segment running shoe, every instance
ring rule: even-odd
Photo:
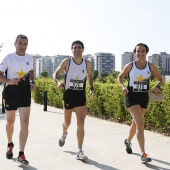
[[[12,142],[11,144],[7,146],[6,158],[8,159],[12,159],[13,157],[13,152],[14,144]]]
[[[28,165],[29,163],[26,159],[24,154],[19,156],[18,157],[16,161],[16,162],[21,164],[24,165]]]
[[[124,142],[126,147],[126,151],[128,154],[132,154],[132,149],[131,148],[132,144],[129,142],[128,141],[126,138]]]
[[[149,156],[148,158],[148,154],[144,153],[143,154],[141,157],[141,162],[144,163],[151,162],[152,160]]]
[[[88,159],[88,157],[84,155],[83,151],[81,150],[79,150],[76,155],[76,159],[79,160],[80,160],[84,161]]]
[[[59,146],[62,147],[65,143],[66,138],[68,133],[64,134],[63,134],[59,140]]]

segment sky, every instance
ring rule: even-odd
[[[161,52],[166,52],[170,55],[170,0],[0,0],[0,44],[4,43],[0,56],[2,58],[7,54],[15,51],[14,42],[15,39],[18,34],[24,34],[28,36],[29,42],[27,53],[32,54],[39,54],[43,56],[47,55],[52,56],[60,54],[61,55],[72,55],[71,50],[71,43],[75,40],[81,40],[85,45],[84,55],[89,54],[93,54],[99,52],[108,52],[114,54],[116,65],[115,70],[120,72],[121,66],[121,55],[125,52],[132,52],[137,43],[144,43],[148,45],[150,50],[148,55],[157,54]]]

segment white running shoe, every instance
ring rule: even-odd
[[[76,155],[76,159],[79,160],[80,160],[84,161],[88,159],[88,157],[84,155],[83,151],[81,150],[79,150]]]

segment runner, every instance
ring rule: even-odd
[[[122,88],[122,91],[125,96],[125,104],[132,117],[132,124],[129,133],[128,138],[124,141],[126,148],[127,153],[130,154],[132,153],[131,145],[131,141],[136,132],[137,138],[141,152],[141,162],[145,163],[146,162],[151,162],[152,160],[145,151],[144,129],[144,125],[143,118],[148,104],[149,98],[148,94],[149,86],[149,79],[152,73],[157,80],[158,80],[158,84],[157,85],[152,91],[156,93],[160,92],[160,87],[163,83],[163,80],[157,68],[153,64],[146,61],[146,56],[149,50],[148,46],[146,44],[140,43],[135,46],[134,53],[135,53],[137,58],[136,61],[131,62],[126,65],[121,72],[118,77],[118,81]],[[129,79],[128,83],[128,87],[124,87],[123,80],[125,76],[127,76],[128,74]]]
[[[3,93],[3,98],[6,115],[7,122],[6,127],[7,138],[8,140],[6,156],[7,159],[12,159],[13,157],[13,151],[14,145],[12,139],[14,129],[15,115],[16,110],[18,109],[20,117],[20,123],[21,127],[19,137],[19,154],[17,160],[19,163],[27,165],[29,164],[25,157],[24,151],[27,140],[28,134],[29,119],[30,115],[31,95],[31,91],[34,90],[35,86],[34,79],[33,64],[33,60],[32,56],[25,53],[28,45],[28,38],[24,35],[21,34],[17,36],[14,44],[16,48],[16,52],[14,53],[9,54],[5,57],[0,65],[0,82],[1,82],[5,83],[5,87]],[[4,76],[5,71],[6,72],[6,76]]]
[[[82,148],[84,137],[84,126],[87,109],[86,104],[86,95],[85,91],[86,87],[86,78],[88,78],[88,80],[90,88],[91,97],[93,98],[94,97],[93,84],[93,79],[91,69],[92,67],[90,61],[86,60],[82,57],[82,53],[84,52],[84,44],[80,41],[77,40],[72,43],[71,48],[73,55],[73,57],[64,60],[56,70],[53,76],[58,86],[58,89],[64,89],[63,97],[64,103],[64,122],[62,126],[63,126],[63,135],[62,135],[60,140],[59,141],[59,146],[62,147],[65,143],[66,138],[68,134],[68,132],[67,131],[70,125],[73,108],[75,108],[76,115],[77,119],[77,134],[78,146],[78,150],[76,158],[79,160],[86,160],[89,158],[88,157],[84,155]],[[65,84],[61,83],[59,79],[59,75],[63,72],[61,71],[65,71]]]

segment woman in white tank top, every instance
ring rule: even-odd
[[[126,106],[132,117],[132,124],[130,128],[129,134],[127,138],[124,142],[126,147],[126,151],[129,155],[130,154],[132,153],[131,144],[131,140],[136,133],[141,153],[141,162],[143,163],[152,161],[152,159],[146,154],[145,149],[144,142],[145,144],[144,137],[144,124],[143,119],[148,103],[149,99],[148,95],[149,85],[149,80],[148,80],[151,74],[151,72],[158,81],[158,82],[157,86],[152,91],[156,93],[160,92],[160,87],[163,83],[163,80],[157,68],[153,64],[146,61],[146,56],[149,50],[148,46],[146,44],[140,43],[135,46],[134,52],[136,56],[136,61],[131,62],[126,65],[121,72],[118,77],[118,81],[121,87],[122,87],[122,91],[125,96],[125,102]],[[123,81],[124,77],[128,75],[129,77],[128,87],[124,87]]]

